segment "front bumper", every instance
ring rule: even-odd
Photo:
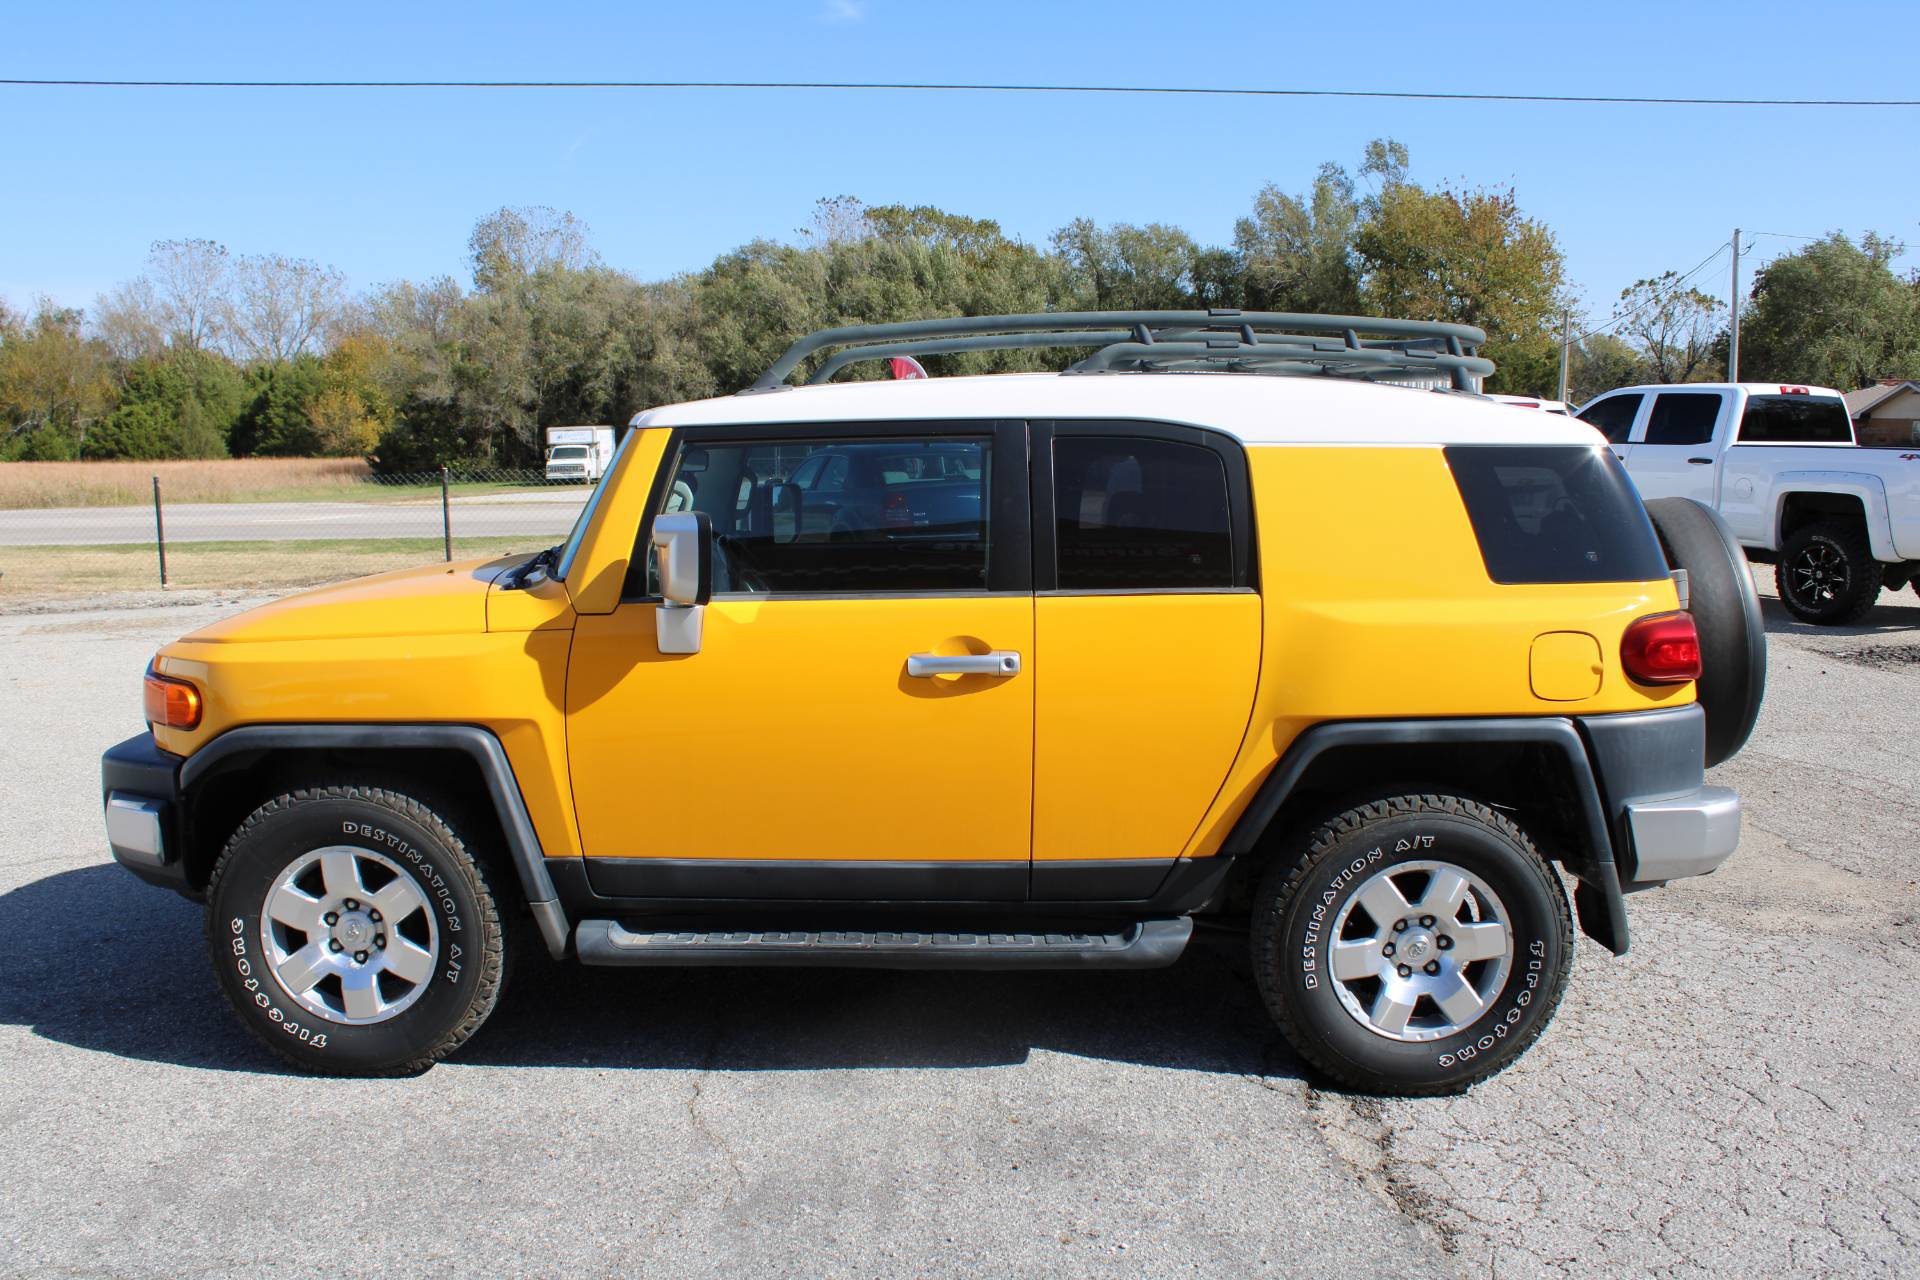
[[[148,732],[119,743],[103,754],[101,765],[103,799],[108,840],[114,859],[145,881],[191,895],[184,858],[178,771],[182,758],[161,750]]]

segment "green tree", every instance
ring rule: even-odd
[[[326,387],[325,369],[318,358],[303,354],[292,360],[256,366],[247,374],[247,399],[233,426],[230,443],[235,456],[316,456],[322,452],[322,440],[312,421],[311,408]]]
[[[1569,400],[1578,406],[1610,389],[1654,381],[1639,351],[1626,341],[1611,333],[1592,334],[1575,343],[1569,357]]]
[[[229,437],[247,399],[245,379],[232,364],[214,352],[183,347],[161,355],[137,359],[125,370],[117,409],[88,436],[83,453],[88,458],[206,458],[227,456]]]
[[[1077,303],[1088,309],[1186,309],[1199,305],[1195,276],[1202,250],[1185,231],[1159,223],[1138,226],[1122,223],[1103,229],[1088,218],[1079,218],[1056,232],[1051,243],[1056,253],[1065,260]]]
[[[79,457],[90,430],[114,405],[110,355],[101,344],[82,335],[83,314],[77,309],[61,308],[43,297],[30,321],[10,327],[0,338],[0,458],[42,460]]]
[[[1757,273],[1752,290],[1752,305],[1742,316],[1740,376],[1750,379],[1811,383],[1849,389],[1867,385],[1879,377],[1920,377],[1920,280],[1896,275],[1890,265],[1903,249],[1899,244],[1869,232],[1857,246],[1843,233],[1835,232],[1800,251],[1777,259]]]
[[[1234,246],[1244,275],[1245,304],[1252,309],[1353,315],[1361,306],[1354,242],[1361,214],[1352,179],[1335,163],[1322,164],[1311,191],[1305,197],[1290,196],[1271,183],[1257,193],[1251,215],[1237,221]]]

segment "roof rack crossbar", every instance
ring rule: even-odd
[[[1161,342],[1149,345],[1121,342],[1108,345],[1067,369],[1070,374],[1100,373],[1126,369],[1164,368],[1171,364],[1214,363],[1226,362],[1249,368],[1282,364],[1325,367],[1330,373],[1336,365],[1354,373],[1392,374],[1398,372],[1443,371],[1451,375],[1457,389],[1471,389],[1463,379],[1490,375],[1494,369],[1492,362],[1481,357],[1423,352],[1404,352],[1377,348],[1321,350],[1317,346],[1279,342],[1221,345],[1211,339],[1205,342]]]
[[[1089,345],[1089,340],[1059,342],[1058,335],[1117,329],[1131,331],[1145,326],[1151,345],[1165,341],[1165,335],[1154,331],[1170,328],[1235,331],[1243,326],[1346,337],[1347,332],[1390,341],[1422,339],[1473,349],[1485,341],[1485,332],[1469,326],[1433,321],[1415,321],[1360,317],[1214,309],[1070,312],[948,318],[889,324],[845,326],[817,331],[794,342],[747,390],[764,391],[781,387],[805,359],[829,348],[875,344],[1022,334],[1054,333],[1056,342],[1030,345]],[[974,350],[994,349],[984,344]]]

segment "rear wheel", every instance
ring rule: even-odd
[[[1561,996],[1572,954],[1571,922],[1563,889],[1518,827],[1485,805],[1452,796],[1408,794],[1347,811],[1315,831],[1304,854],[1273,868],[1255,898],[1252,939],[1254,970],[1269,1011],[1300,1055],[1338,1083],[1361,1092],[1415,1096],[1458,1092],[1507,1066],[1543,1032]]]
[[[1884,568],[1872,555],[1865,531],[1850,522],[1834,521],[1801,527],[1785,540],[1776,565],[1776,587],[1783,604],[1799,619],[1819,625],[1847,625],[1861,620],[1876,602],[1881,588]]]
[[[499,997],[505,947],[501,919],[484,870],[446,820],[415,798],[371,787],[335,786],[282,794],[256,810],[232,836],[215,867],[208,890],[208,941],[217,977],[243,1023],[281,1056],[303,1069],[337,1074],[396,1075],[422,1071],[460,1046],[488,1017]]]

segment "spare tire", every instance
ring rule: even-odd
[[[1695,688],[1707,720],[1705,765],[1710,768],[1732,757],[1744,746],[1755,724],[1765,691],[1766,645],[1763,620],[1745,553],[1718,512],[1686,497],[1648,500],[1645,504],[1670,566],[1687,572],[1689,603],[1701,644],[1703,673]]]

